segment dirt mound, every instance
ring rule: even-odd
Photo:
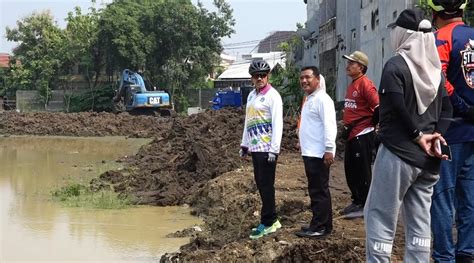
[[[196,214],[202,216],[206,224],[203,232],[198,233],[190,244],[183,246],[180,253],[167,254],[162,258],[162,262],[198,262],[210,260],[217,262],[251,262],[257,259],[261,262],[275,261],[280,262],[329,261],[333,260],[342,261],[361,261],[365,260],[364,251],[364,236],[362,220],[349,221],[340,219],[337,212],[350,201],[342,174],[342,166],[339,161],[333,169],[334,173],[331,177],[331,192],[333,196],[335,222],[333,235],[324,240],[311,240],[298,238],[293,234],[303,225],[308,223],[311,217],[307,192],[307,183],[301,159],[298,154],[287,154],[280,157],[277,169],[276,188],[277,211],[281,217],[283,228],[276,233],[252,242],[248,237],[251,228],[259,223],[260,199],[253,178],[251,166],[247,165],[209,181],[197,192],[193,194],[190,203]]]
[[[43,135],[66,136],[78,136],[82,137],[89,136],[124,136],[144,138],[150,138],[159,135],[162,130],[168,128],[171,118],[162,118],[150,116],[132,116],[127,113],[116,114],[103,112],[101,113],[92,112],[74,113],[53,113],[49,112],[27,113],[10,112],[0,113],[0,134],[27,135]]]
[[[198,190],[208,180],[216,177],[225,172],[235,169],[241,163],[235,153],[238,149],[240,136],[234,127],[241,127],[243,122],[240,111],[220,111],[194,115],[184,119],[180,118],[173,119],[169,129],[155,138],[151,143],[141,148],[137,155],[133,156],[126,161],[131,168],[126,180],[114,187],[119,191],[131,191],[138,199],[139,203],[162,205],[174,205],[183,203],[186,196]]]
[[[244,113],[240,110],[230,110],[210,111],[185,118],[175,118],[170,121],[169,128],[158,134],[150,144],[143,146],[136,155],[124,160],[129,168],[119,176],[125,178],[118,183],[111,173],[102,174],[101,179],[106,183],[113,183],[115,191],[132,193],[137,199],[137,203],[143,204],[166,205],[175,205],[185,203],[190,195],[200,190],[207,181],[242,166],[242,162],[238,155],[242,133],[244,118]],[[295,151],[297,140],[295,131],[296,127],[296,122],[292,120],[285,120],[285,127],[286,137],[282,144],[282,151]]]

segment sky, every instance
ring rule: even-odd
[[[256,50],[255,46],[258,44],[258,40],[262,40],[274,31],[285,30],[296,30],[296,23],[304,24],[306,20],[306,5],[303,0],[227,0],[233,9],[233,14],[235,21],[234,29],[236,32],[229,38],[223,39],[223,45],[225,49],[225,53],[238,57]],[[12,49],[16,46],[16,43],[7,41],[5,37],[5,29],[7,26],[11,28],[16,26],[16,21],[30,15],[34,12],[49,10],[61,28],[65,26],[64,19],[69,11],[72,11],[75,6],[80,6],[82,10],[86,10],[90,5],[90,0],[0,0],[0,31],[1,37],[0,48],[0,52],[10,53]],[[213,12],[212,0],[201,0],[206,8]],[[111,2],[111,0],[97,0],[98,3],[105,2]],[[194,4],[198,0],[192,0]]]

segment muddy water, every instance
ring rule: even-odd
[[[156,262],[163,253],[175,251],[189,239],[164,238],[166,234],[200,223],[198,219],[190,216],[187,209],[180,207],[159,208],[145,206],[120,210],[108,210],[77,208],[68,208],[51,200],[50,190],[66,184],[77,182],[87,184],[91,178],[106,170],[118,167],[115,160],[121,156],[134,153],[148,141],[141,139],[127,139],[119,137],[107,138],[26,137],[0,138],[0,262],[23,261],[75,261],[116,262],[123,261]]]

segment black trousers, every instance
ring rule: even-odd
[[[346,142],[345,147],[344,165],[346,180],[352,195],[353,204],[364,205],[369,191],[372,174],[371,164],[373,159],[375,132],[371,132],[366,134],[356,137]]]
[[[310,224],[310,229],[313,231],[319,231],[324,229],[329,232],[332,231],[332,210],[331,197],[329,189],[329,168],[324,163],[322,158],[310,157],[303,156],[305,171],[308,181],[308,190],[311,202],[311,208],[313,215]]]
[[[266,226],[271,226],[277,218],[277,215],[275,205],[275,191],[274,184],[275,180],[276,162],[270,163],[267,161],[268,157],[268,152],[251,152],[254,170],[254,176],[255,180],[261,199],[262,203],[261,214],[261,224],[264,224]]]

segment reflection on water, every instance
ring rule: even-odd
[[[162,208],[145,206],[120,210],[106,210],[71,208],[66,208],[57,203],[50,201],[50,191],[54,188],[73,182],[87,184],[89,180],[104,171],[118,167],[114,160],[124,155],[134,154],[147,140],[141,139],[126,139],[122,137],[91,138],[43,137],[10,137],[0,139],[0,262],[11,261],[114,261],[139,261],[144,262],[157,261],[164,252],[174,251],[189,240],[165,238],[166,234],[200,223],[198,219],[190,216],[188,209],[177,207]]]

